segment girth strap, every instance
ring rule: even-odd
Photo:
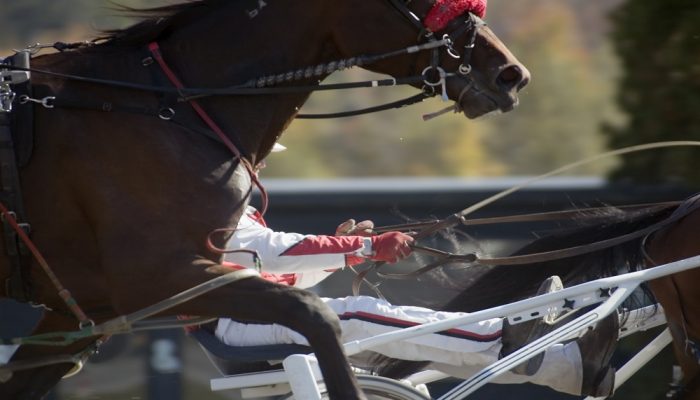
[[[15,149],[10,128],[10,117],[9,113],[0,112],[0,202],[6,205],[13,214],[20,228],[28,234],[30,229],[28,224],[23,222],[25,218],[19,180],[19,174],[15,154]],[[28,302],[32,300],[32,295],[29,284],[28,275],[28,261],[26,257],[29,253],[19,238],[17,233],[7,219],[3,217],[2,221],[5,252],[10,261],[10,274],[4,283],[7,296],[22,302]]]

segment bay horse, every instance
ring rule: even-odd
[[[588,212],[581,209],[575,219],[573,227],[560,228],[522,247],[512,256],[524,257],[588,246],[606,241],[615,241],[625,235],[629,237],[613,245],[576,255],[535,262],[512,265],[483,266],[477,271],[468,267],[459,272],[451,271],[452,277],[466,283],[462,291],[439,310],[473,312],[531,297],[542,280],[552,275],[559,275],[568,287],[600,278],[652,267],[700,255],[700,244],[696,237],[700,223],[700,195],[696,195],[684,201],[625,210],[615,207],[605,207]],[[674,354],[683,372],[682,399],[700,399],[700,318],[700,296],[696,286],[700,279],[700,267],[657,279],[642,286],[650,301],[656,300],[663,308],[673,339]],[[377,369],[380,375],[401,379],[427,366],[426,364],[383,359]]]
[[[310,94],[331,72],[355,65],[393,77],[366,86],[409,83],[427,95],[438,94],[455,102],[455,110],[472,119],[493,111],[510,112],[518,103],[518,91],[528,83],[530,74],[476,14],[483,15],[486,1],[444,0],[317,0],[243,1],[199,0],[133,12],[144,19],[127,29],[109,32],[89,44],[53,46],[61,52],[34,57],[31,63],[33,93],[15,101],[16,110],[33,108],[34,133],[32,158],[19,173],[25,218],[19,222],[31,224],[31,239],[65,289],[60,291],[34,259],[25,271],[32,290],[28,301],[47,307],[33,334],[77,330],[76,303],[85,313],[79,325],[106,321],[141,309],[230,271],[221,264],[221,249],[230,233],[211,236],[218,228],[235,226],[254,187],[254,166],[264,158]],[[249,276],[161,313],[166,316],[185,315],[225,317],[254,322],[283,324],[303,334],[315,350],[331,399],[363,399],[338,339],[339,325],[336,317],[313,294]],[[72,368],[70,362],[15,371],[0,384],[0,399],[41,399]],[[92,345],[99,337],[91,337],[63,347],[22,345],[11,362],[34,361],[50,355],[78,353]],[[0,256],[0,277],[4,281],[12,274],[9,260]],[[0,296],[11,296],[2,284]]]

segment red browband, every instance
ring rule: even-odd
[[[484,18],[486,14],[487,4],[487,0],[437,0],[435,4],[426,17],[423,25],[432,32],[437,32],[445,28],[450,21],[466,12],[470,12],[480,18]]]

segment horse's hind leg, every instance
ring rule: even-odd
[[[73,368],[74,364],[63,363],[14,372],[10,380],[0,385],[0,399],[27,400],[40,399],[56,386],[62,377]],[[95,341],[95,339],[87,339],[69,346],[54,346],[22,345],[13,356],[10,362],[24,360],[40,360],[44,357],[61,354],[73,354],[79,352]],[[73,331],[78,329],[78,322],[73,318],[52,312],[46,312],[32,334],[36,334],[60,331]]]
[[[278,323],[296,331],[304,336],[315,351],[323,377],[331,399],[364,399],[364,395],[360,393],[356,380],[345,355],[340,340],[340,325],[337,315],[329,308],[313,293],[291,287],[274,284],[259,278],[247,278],[233,283],[195,299],[177,308],[176,312],[192,315],[207,315],[233,318],[239,320],[262,323]]]

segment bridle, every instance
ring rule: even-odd
[[[408,9],[405,2],[397,0],[389,0],[395,9],[412,25],[420,32],[419,37],[423,37],[429,43],[442,43],[440,47],[433,47],[431,55],[431,64],[422,71],[425,84],[430,87],[442,86],[442,91],[441,95],[443,100],[447,100],[445,82],[448,74],[444,68],[440,66],[440,59],[439,48],[444,46],[448,55],[455,59],[460,59],[460,63],[455,71],[448,76],[458,76],[473,81],[470,75],[472,70],[471,61],[472,52],[475,45],[478,29],[486,24],[480,18],[468,11],[465,21],[452,20],[451,24],[457,23],[457,27],[452,29],[450,33],[444,33],[440,39],[435,38],[437,34],[425,28],[423,21]],[[461,53],[455,48],[456,41],[465,34],[467,39]],[[430,81],[427,76],[428,71],[437,74],[438,80]]]
[[[0,63],[0,70],[32,72],[62,79],[154,93],[171,96],[179,103],[205,97],[220,96],[247,96],[304,93],[317,91],[340,90],[368,87],[380,87],[404,85],[422,85],[420,94],[402,100],[364,109],[328,114],[297,114],[297,118],[317,119],[322,118],[336,118],[371,113],[414,104],[438,94],[438,87],[443,100],[447,100],[446,79],[453,77],[461,77],[469,81],[467,89],[475,85],[471,75],[471,57],[479,27],[486,25],[479,17],[467,12],[467,17],[457,27],[437,38],[436,34],[426,29],[419,18],[409,9],[403,0],[388,0],[395,10],[418,31],[419,44],[375,55],[362,55],[311,66],[304,67],[276,74],[257,77],[242,83],[220,88],[176,87],[144,84],[59,73],[50,71]],[[431,50],[431,63],[420,74],[412,76],[336,84],[298,85],[293,83],[313,79],[356,66],[363,67],[389,58]],[[51,96],[39,99],[23,96],[17,100],[21,103],[33,102],[46,108],[64,107],[69,108],[82,108],[105,111],[117,111],[155,115],[162,119],[169,120],[175,116],[172,108],[160,108],[156,110],[125,105],[109,104],[82,99],[78,101]],[[52,45],[35,45],[23,50],[33,54],[47,47],[64,51],[96,45],[100,41],[71,43],[56,42]],[[451,58],[462,59],[457,69],[449,72],[440,64],[440,51],[443,47]],[[461,54],[455,47],[455,42],[464,35],[468,36]],[[144,66],[154,61],[147,56],[143,61]]]

